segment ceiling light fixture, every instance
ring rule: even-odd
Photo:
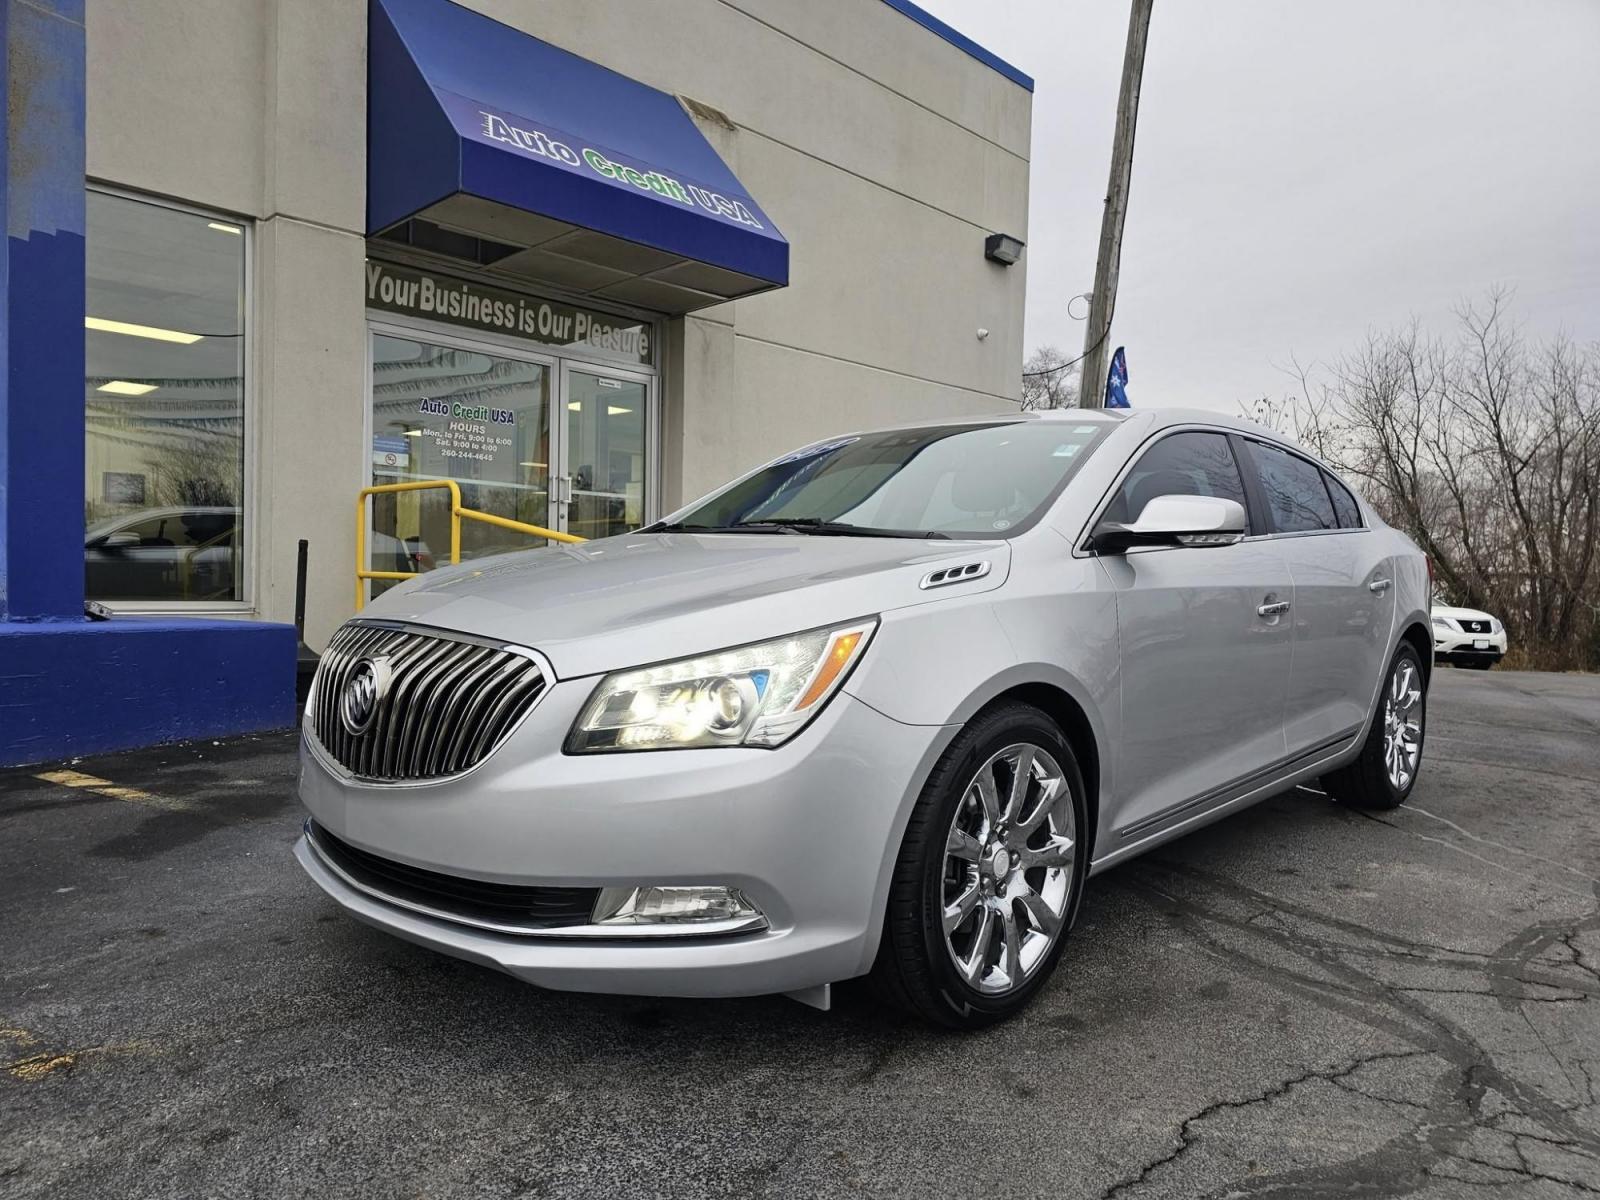
[[[208,228],[221,232],[234,235],[242,235],[242,227],[220,222],[213,221],[208,223]]]
[[[96,388],[97,392],[127,396],[143,396],[157,389],[159,385],[119,380],[112,380]]]
[[[85,327],[90,330],[113,333],[187,345],[195,343],[202,340],[203,335],[90,316],[85,316]]]

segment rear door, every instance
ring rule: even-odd
[[[1132,841],[1196,815],[1245,780],[1284,757],[1282,715],[1289,674],[1289,618],[1275,609],[1289,600],[1292,584],[1282,556],[1268,538],[1249,538],[1234,545],[1209,547],[1145,547],[1099,558],[1116,590],[1122,701],[1117,767],[1118,805],[1112,823],[1122,842]],[[1257,523],[1229,437],[1216,430],[1187,429],[1165,434],[1137,459],[1105,510],[1104,519],[1132,522],[1151,498],[1173,494],[1218,496],[1239,501]]]
[[[1290,757],[1313,753],[1361,729],[1372,706],[1385,662],[1394,616],[1393,564],[1385,557],[1382,537],[1366,525],[1358,504],[1347,488],[1318,464],[1279,445],[1242,437],[1248,483],[1257,488],[1271,528],[1270,541],[1282,556],[1293,583],[1291,664],[1283,727]]]

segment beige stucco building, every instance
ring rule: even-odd
[[[1031,80],[901,0],[673,0],[471,0],[468,13],[436,0],[89,0],[87,13],[88,339],[89,596],[131,608],[291,618],[299,539],[309,541],[307,641],[317,647],[354,608],[357,492],[372,484],[455,478],[467,507],[590,537],[637,527],[780,451],[847,429],[1010,407],[1019,401],[1026,260],[997,262],[991,235],[1027,241]],[[368,545],[374,570],[425,569],[450,553],[445,492],[376,497]],[[687,154],[696,129],[752,203],[677,186],[696,176],[664,149],[618,144],[633,102]],[[732,236],[761,238],[766,262],[787,242],[784,281],[698,248]],[[517,68],[556,46],[563,70],[595,69],[595,94],[542,96],[551,74]],[[457,191],[410,206],[405,196],[456,138]],[[508,56],[477,97],[461,95],[477,74],[445,45],[459,28],[475,53]],[[470,522],[461,539],[466,555],[531,544],[526,534]],[[592,222],[575,199],[550,199],[565,187],[604,188]],[[641,210],[637,233],[619,228],[611,200]],[[660,235],[641,201],[666,210],[675,230]],[[446,114],[408,118],[406,105],[436,101]]]

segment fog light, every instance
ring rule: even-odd
[[[712,922],[756,920],[765,925],[763,914],[738,889],[713,886],[649,886],[645,887],[608,887],[602,889],[593,910],[592,923],[599,925],[633,925],[700,924]]]

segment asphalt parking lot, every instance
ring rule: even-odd
[[[1600,678],[1438,670],[1423,775],[1407,809],[1363,816],[1299,789],[1094,880],[1058,978],[1027,1017],[975,1037],[944,1035],[883,1013],[856,995],[826,1015],[780,999],[692,1003],[546,993],[401,943],[342,917],[288,855],[299,826],[290,736],[181,747],[0,774],[0,1197],[335,1197],[999,1195],[1017,1197],[1564,1197],[1600,1192]]]

